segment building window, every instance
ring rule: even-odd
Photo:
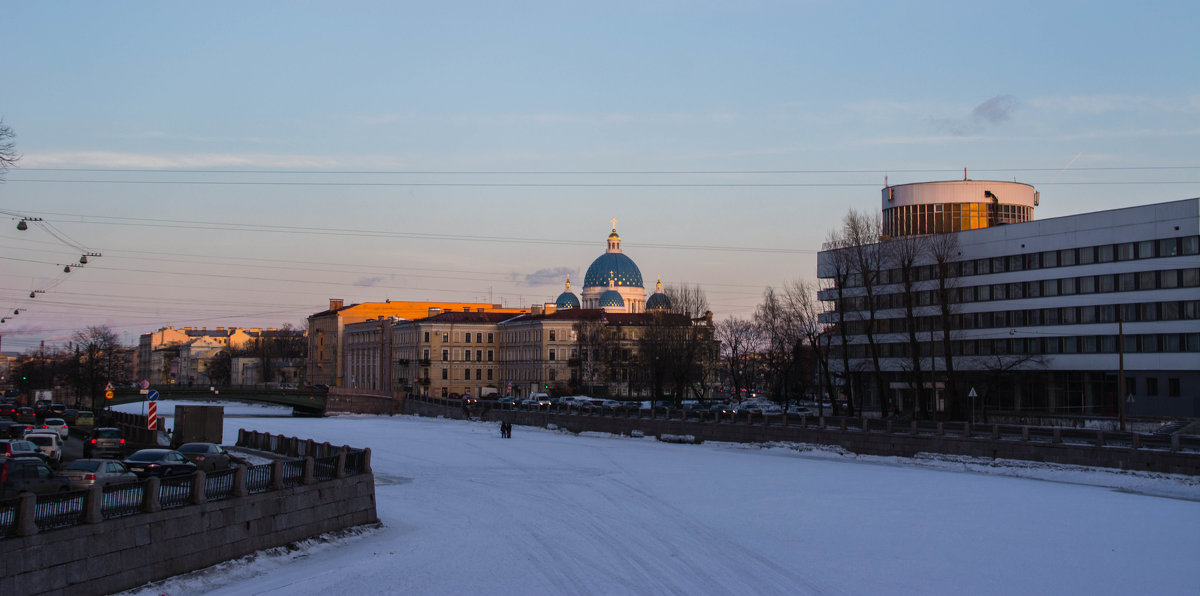
[[[549,333],[549,341],[556,341],[556,331],[554,330],[550,330]]]
[[[449,343],[449,334],[444,332],[443,334],[442,332],[442,342],[445,343]]]
[[[425,360],[429,360],[430,356],[430,354],[429,349],[423,349],[422,354],[422,359]]]
[[[442,352],[442,356],[441,360],[444,361],[448,361],[449,359],[449,352],[447,349],[443,349]]]
[[[469,350],[464,350],[464,360],[466,361],[470,361],[471,359],[471,351]]]
[[[552,368],[548,371],[549,376],[549,380],[553,381],[556,380],[556,370]]]
[[[1181,393],[1180,388],[1180,379],[1176,377],[1169,377],[1168,380],[1168,397],[1179,397]]]
[[[448,380],[448,369],[442,367],[441,372],[441,378],[444,380]]]
[[[549,358],[547,358],[553,362],[556,358],[556,354],[554,349],[550,349],[548,354]]]
[[[468,331],[467,333],[464,333],[464,343],[471,343],[471,335]]]
[[[1145,395],[1150,396],[1158,396],[1158,378],[1148,377],[1145,380]]]
[[[464,379],[466,380],[470,380],[471,378],[471,370],[467,368],[464,372]]]
[[[1058,251],[1058,261],[1061,266],[1070,266],[1076,264],[1076,254],[1075,249],[1065,249]]]
[[[488,370],[487,368],[487,380],[491,381],[492,379],[493,381],[493,369],[489,368]]]
[[[475,343],[482,343],[482,333],[476,333],[476,338]]]
[[[487,353],[487,361],[489,361],[489,362],[493,361],[493,350],[488,350]]]
[[[423,341],[427,343],[430,341],[430,333],[426,330],[423,335]]]
[[[487,343],[492,344],[490,343],[494,343],[494,337],[493,333],[488,333],[487,336]]]
[[[482,369],[475,369],[475,380],[482,380]]]

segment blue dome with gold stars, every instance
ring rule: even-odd
[[[592,287],[607,287],[610,277],[616,287],[643,287],[642,275],[636,264],[625,254],[611,251],[600,256],[590,265],[585,274],[585,288]]]

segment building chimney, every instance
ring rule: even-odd
[[[540,305],[532,305],[531,309],[531,313],[534,315],[541,315],[543,312],[543,307]]]
[[[430,307],[428,311],[428,316],[432,317],[441,314],[442,310],[440,307]]]
[[[343,299],[333,299],[331,298],[329,302],[329,310],[337,310],[343,307],[344,301]]]

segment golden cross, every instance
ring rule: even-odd
[[[615,218],[611,220],[612,222],[613,230],[615,233],[615,225],[617,221]]]

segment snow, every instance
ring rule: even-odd
[[[910,459],[859,456],[813,445],[674,444],[645,438],[515,427],[512,439],[501,439],[497,423],[402,416],[337,416],[320,419],[286,417],[287,409],[228,404],[224,442],[232,444],[240,427],[372,449],[380,527],[322,537],[146,586],[129,594],[648,594],[1200,594],[1200,478],[1014,462],[926,456]],[[158,411],[168,417],[172,405],[165,401]]]

